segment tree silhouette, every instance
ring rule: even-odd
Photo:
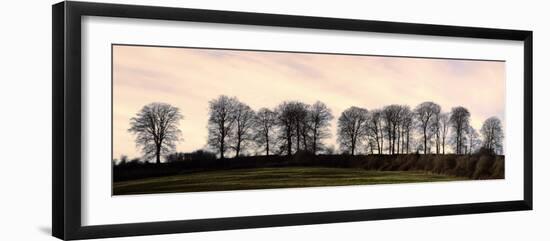
[[[483,137],[483,146],[487,149],[494,153],[498,154],[502,153],[503,140],[504,136],[501,121],[496,117],[491,117],[484,121],[481,129],[481,133]]]
[[[150,103],[142,108],[136,115],[136,117],[131,118],[130,125],[132,127],[127,130],[136,135],[136,145],[141,148],[142,151],[147,158],[154,156],[157,163],[160,163],[160,156],[173,150],[177,141],[180,140],[181,132],[177,127],[178,123],[183,118],[178,108],[164,103]]]
[[[342,113],[338,120],[338,140],[341,146],[345,148],[352,153],[353,156],[358,145],[365,137],[367,133],[366,130],[367,130],[366,126],[368,121],[368,112],[366,109],[353,106],[345,110]]]
[[[277,114],[273,111],[267,108],[261,108],[257,113],[254,123],[256,132],[255,138],[256,142],[260,147],[265,146],[265,152],[268,156],[270,152],[270,144],[272,141],[272,135],[274,134],[277,121]]]
[[[398,138],[399,126],[401,117],[401,113],[403,109],[403,107],[399,105],[393,105],[385,106],[382,111],[385,122],[385,129],[387,133],[389,147],[388,151],[391,155],[396,153],[396,140],[398,145],[399,150],[399,142]]]
[[[376,148],[378,154],[382,154],[383,148],[383,126],[382,111],[380,110],[374,110],[370,112],[369,113],[368,122],[366,126],[368,135],[372,141]]]
[[[388,141],[388,154],[393,154],[392,150],[393,148],[392,144],[393,136],[393,125],[395,117],[395,113],[394,112],[396,109],[397,105],[393,105],[389,106],[384,106],[382,110],[384,127],[385,135]]]
[[[309,124],[312,134],[312,145],[311,149],[314,154],[323,147],[322,141],[324,139],[330,137],[330,133],[328,129],[331,120],[334,118],[332,114],[330,109],[323,103],[318,101],[311,106],[308,117]]]
[[[232,134],[230,139],[232,143],[232,147],[235,151],[235,156],[238,157],[246,143],[247,142],[253,139],[253,135],[251,132],[254,125],[255,112],[247,105],[241,102],[237,102],[233,111],[235,125],[234,129],[234,133]]]
[[[235,112],[238,104],[238,100],[234,97],[230,97],[223,95],[209,102],[209,109],[208,132],[208,143],[210,147],[217,151],[221,159],[224,159],[224,155],[230,146],[227,143],[232,133],[232,128],[234,128],[235,116]]]
[[[401,153],[409,153],[409,147],[411,136],[411,132],[413,128],[414,120],[414,114],[411,110],[409,106],[402,106],[401,116],[400,114],[401,119],[400,124],[401,122],[402,136],[402,142]]]
[[[451,112],[450,121],[455,141],[455,146],[456,144],[455,150],[456,154],[463,154],[464,136],[468,129],[470,116],[470,112],[464,107],[459,106],[452,108]]]
[[[309,105],[301,102],[293,102],[292,106],[291,113],[294,119],[293,123],[295,125],[294,129],[296,133],[295,138],[296,136],[296,151],[300,151],[302,144],[303,149],[307,149],[307,141],[310,128],[309,129],[309,124],[307,120],[308,115]]]
[[[296,120],[295,116],[296,102],[287,102],[285,101],[277,106],[275,110],[277,114],[277,124],[280,128],[280,132],[279,139],[284,147],[286,148],[286,155],[292,155],[292,140],[295,134],[294,130],[295,126],[294,122]]]
[[[397,142],[396,154],[404,153],[405,145],[409,141],[407,136],[405,132],[407,127],[410,135],[410,124],[412,124],[412,114],[409,106],[403,105],[396,105],[396,113],[394,122],[393,135],[394,139],[393,142],[395,146],[395,138]]]
[[[419,122],[419,128],[423,134],[424,146],[423,144],[424,150],[424,154],[427,154],[428,148],[428,134],[429,128],[434,122],[435,116],[439,114],[441,110],[440,106],[433,102],[424,102],[420,104],[416,107],[414,111],[416,115]]]

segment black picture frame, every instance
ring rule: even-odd
[[[52,163],[53,184],[52,205],[52,232],[55,237],[66,240],[96,238],[222,230],[331,223],[465,214],[527,210],[532,210],[533,199],[532,178],[532,119],[533,101],[532,92],[533,54],[532,31],[451,26],[345,19],[239,12],[113,4],[82,2],[61,2],[52,6],[53,42],[52,46],[53,78]],[[473,203],[393,208],[271,215],[154,222],[140,222],[125,224],[82,226],[81,221],[81,131],[81,20],[82,16],[94,16],[220,23],[267,26],[274,26],[334,30],[341,30],[436,36],[465,37],[472,38],[523,41],[524,45],[524,176],[523,199],[495,202]]]

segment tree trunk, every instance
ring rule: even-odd
[[[220,159],[224,159],[224,136],[222,135],[220,143]]]
[[[455,154],[461,154],[460,150],[461,142],[459,141],[460,139],[460,130],[461,129],[457,128],[457,133],[456,142],[457,148],[456,146],[457,153]]]
[[[409,137],[410,133],[410,131],[411,130],[407,129],[407,132],[406,137],[407,135],[406,144],[406,152],[408,155],[409,151],[409,145],[410,135]]]
[[[389,129],[388,134],[388,154],[391,154],[392,144],[392,140],[391,127],[387,128]]]
[[[240,151],[241,141],[239,136],[239,141],[238,139],[236,149],[236,153],[235,157],[239,157]]]
[[[269,154],[269,133],[267,132],[265,137],[266,139],[266,156],[270,155]]]
[[[161,145],[157,145],[156,148],[156,163],[159,164],[160,162],[160,153]]]

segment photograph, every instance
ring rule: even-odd
[[[285,51],[120,44],[111,44],[112,130],[111,136],[112,195],[122,195],[250,190],[284,188],[301,188],[460,181],[477,182],[505,178],[506,128],[506,61],[490,59],[464,59],[336,53],[299,52]]]

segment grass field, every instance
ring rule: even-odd
[[[185,192],[213,191],[259,189],[328,186],[359,185],[423,182],[465,180],[465,178],[431,174],[423,172],[409,171],[369,171],[361,169],[343,168],[299,167],[286,167],[282,168],[261,168],[198,172],[178,175],[118,182],[113,182],[113,195],[160,193]]]

